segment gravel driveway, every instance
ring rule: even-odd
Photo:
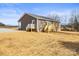
[[[5,28],[0,28],[0,32],[16,32],[16,30],[9,29]]]

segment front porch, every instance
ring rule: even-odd
[[[26,31],[31,31],[35,30],[35,24],[28,24],[26,28]]]

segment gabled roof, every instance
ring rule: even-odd
[[[27,14],[31,16],[38,19],[49,21],[52,21],[59,22],[51,18],[43,16],[33,14],[29,13],[27,13],[23,15],[26,15]],[[19,21],[21,21],[20,19]]]

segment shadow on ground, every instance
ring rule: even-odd
[[[60,44],[64,46],[62,47],[64,47],[73,51],[76,52],[77,55],[79,55],[79,42],[74,42],[64,41],[60,41]]]

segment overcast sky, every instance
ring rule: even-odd
[[[58,14],[61,18],[63,16],[68,17],[70,14],[72,10],[78,9],[79,11],[79,4],[75,3],[74,4],[70,4],[66,3],[67,4],[62,3],[64,4],[60,4],[56,3],[58,4],[53,3],[49,4],[51,3],[24,3],[26,4],[22,3],[24,4],[19,3],[13,4],[9,3],[11,4],[1,4],[0,2],[0,22],[3,22],[4,24],[13,25],[17,25],[18,24],[17,22],[20,18],[20,16],[21,18],[24,13],[31,13],[41,15],[46,16],[50,14],[50,15],[54,14]],[[69,20],[62,20],[63,23],[67,22]]]

